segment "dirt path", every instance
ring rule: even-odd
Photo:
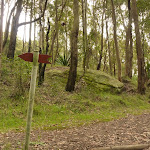
[[[77,128],[60,130],[50,131],[36,131],[32,132],[31,139],[32,143],[33,142],[31,146],[31,150],[59,150],[57,149],[66,150],[90,150],[93,148],[109,146],[129,145],[134,144],[150,144],[150,114],[143,114],[139,116],[129,116],[126,118],[104,123],[97,123],[87,126],[85,126]],[[0,150],[6,149],[6,148],[11,150],[22,149],[22,147],[24,140],[24,133],[14,133],[10,132],[6,134],[0,134]]]

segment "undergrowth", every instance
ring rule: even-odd
[[[81,74],[82,76],[82,71],[78,69],[78,81],[76,85],[75,91],[71,93],[65,91],[65,86],[67,81],[68,73],[68,67],[55,67],[51,68],[50,65],[46,70],[45,81],[42,86],[36,88],[35,102],[34,106],[32,128],[35,129],[39,128],[44,130],[51,129],[49,130],[67,128],[95,122],[104,121],[108,121],[122,117],[124,117],[128,114],[139,114],[144,111],[148,111],[150,107],[148,95],[140,95],[135,92],[127,93],[126,91],[122,91],[122,83],[117,83],[118,81],[104,73],[94,71],[90,71],[79,81]],[[0,132],[6,132],[12,130],[21,131],[25,131],[26,122],[27,106],[29,86],[30,80],[31,64],[24,62],[17,58],[16,57],[12,64],[12,62],[6,59],[3,60],[3,64],[2,77],[0,81]]]

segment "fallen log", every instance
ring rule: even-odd
[[[150,144],[142,144],[138,145],[131,145],[117,146],[113,146],[107,147],[95,148],[91,150],[142,150],[146,149],[150,147]]]

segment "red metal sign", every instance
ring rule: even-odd
[[[24,53],[24,54],[17,56],[26,61],[33,62],[33,53]],[[39,54],[39,58],[38,62],[41,63],[51,64],[50,63],[50,61],[49,63],[48,58],[52,57],[51,56],[43,54]]]

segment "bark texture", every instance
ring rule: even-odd
[[[41,85],[44,81],[45,73],[46,65],[48,64],[43,64],[45,65],[41,66],[39,74],[39,78],[38,85]],[[46,54],[48,54],[49,44],[49,38],[50,26],[50,22],[48,17],[48,27],[46,35]]]
[[[14,58],[15,49],[16,45],[16,40],[18,28],[18,23],[21,11],[22,11],[22,4],[23,0],[19,0],[18,3],[16,13],[14,17],[13,16],[12,25],[10,36],[9,50],[8,51],[7,58]]]
[[[12,15],[15,10],[16,7],[19,0],[17,0],[17,1],[14,6],[11,10],[8,20],[6,26],[4,35],[3,48],[4,49],[7,42],[9,30],[10,23]]]
[[[106,16],[106,31],[107,39],[107,43],[108,47],[107,45],[108,49],[109,63],[109,70],[111,71],[109,71],[111,75],[113,74],[112,71],[112,64],[111,55],[110,44],[109,37],[108,24],[108,20],[109,16],[107,14]],[[106,8],[108,8],[108,4],[107,6],[108,3],[108,0],[106,0]]]
[[[132,24],[131,26],[132,22],[131,7],[131,3],[130,1],[132,0],[128,0],[128,5],[129,19],[128,28],[126,30],[126,40],[125,44],[126,56],[125,67],[126,65],[126,75],[127,77],[132,78],[132,66],[133,50],[133,46],[132,31]]]
[[[87,35],[87,0],[82,0],[82,17],[83,31],[83,51],[84,53],[83,64],[84,74],[85,72],[88,67],[88,50]]]
[[[144,62],[144,57],[142,47],[141,41],[141,37],[139,29],[138,13],[136,4],[136,0],[132,0],[132,13],[134,21],[135,28],[136,38],[136,47],[137,55],[138,71],[138,92],[141,94],[145,94],[145,77]]]
[[[99,62],[97,66],[97,70],[100,70],[101,66],[101,63],[103,55],[103,48],[104,46],[103,41],[104,37],[103,39],[104,35],[103,37],[104,29],[104,19],[105,7],[105,3],[104,5],[105,1],[103,1],[103,11],[102,18],[101,31],[102,29],[101,34],[101,48],[100,53]]]
[[[52,40],[51,44],[50,49],[50,54],[52,57],[52,65],[54,62],[54,48],[55,40],[58,35],[59,26],[58,23],[60,21],[63,14],[63,12],[67,2],[67,0],[64,0],[66,1],[62,4],[62,8],[60,13],[59,16],[56,16],[57,20],[55,18],[55,29],[52,34],[52,39],[51,42]],[[55,1],[55,6],[56,8],[56,4],[57,4]],[[54,10],[57,11],[59,10]],[[58,53],[57,51],[56,53]],[[58,57],[58,54],[57,55]]]
[[[30,23],[29,34],[29,39],[28,52],[31,52],[31,37],[32,27],[32,23]],[[32,6],[33,8],[33,0],[31,2],[31,6],[30,10],[31,8],[30,13],[30,21],[32,21],[33,10]]]
[[[68,92],[74,91],[76,79],[77,74],[77,70],[78,54],[78,49],[77,44],[78,40],[79,24],[79,5],[78,7],[79,3],[78,5],[79,1],[78,0],[74,0],[73,5],[74,20],[73,24],[73,28],[71,34],[71,65],[70,67],[68,79],[66,87],[66,91],[70,91]]]
[[[114,39],[116,52],[116,56],[118,69],[118,80],[121,81],[121,64],[119,50],[117,36],[117,29],[116,18],[114,5],[114,1],[112,0],[111,0],[112,8],[112,16],[114,27]]]
[[[1,66],[2,68],[1,61],[1,57],[3,46],[2,47],[3,43],[3,19],[4,5],[4,0],[2,0],[1,3],[1,8],[0,21],[0,76],[1,74]]]
[[[3,42],[3,18],[4,4],[4,0],[1,0],[1,6],[0,19],[0,56],[2,52],[2,50],[3,46],[2,48]]]

